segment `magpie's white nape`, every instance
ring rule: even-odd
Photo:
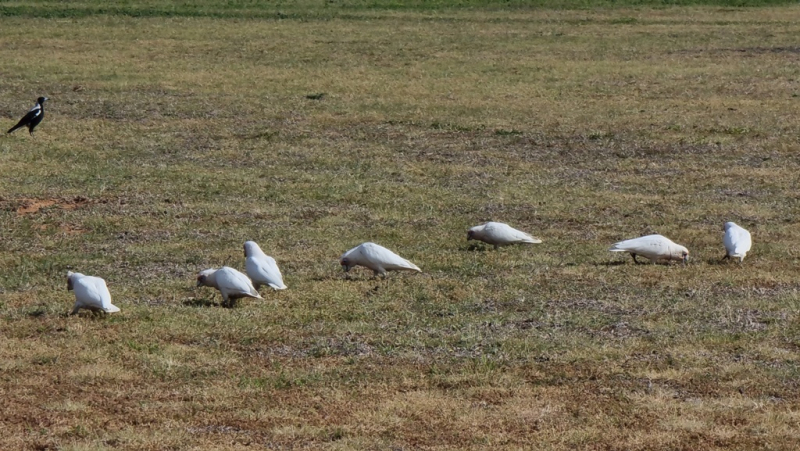
[[[43,105],[46,100],[50,100],[46,97],[38,97],[36,104],[25,116],[24,115],[16,125],[7,131],[7,133],[11,133],[20,128],[27,127],[31,136],[33,135],[33,130],[42,120],[44,116],[44,110]]]

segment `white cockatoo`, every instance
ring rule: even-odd
[[[493,245],[495,249],[502,246],[517,244],[537,244],[543,241],[519,230],[513,228],[505,223],[493,222],[487,222],[487,223],[469,228],[467,235],[467,240],[478,240]]]
[[[71,314],[76,314],[81,309],[87,309],[96,312],[113,313],[121,311],[118,307],[112,304],[110,293],[105,282],[102,278],[76,273],[70,271],[67,275],[68,282],[67,287],[68,291],[74,291],[76,298],[75,304]]]
[[[351,249],[342,255],[340,259],[340,263],[345,272],[358,265],[366,267],[374,271],[374,276],[381,275],[385,277],[387,271],[398,270],[405,270],[421,272],[420,268],[386,248],[371,242],[365,242]]]
[[[740,262],[741,263],[751,248],[752,244],[751,234],[745,229],[732,222],[726,222],[724,225],[724,235],[723,240],[726,250],[726,254],[723,260],[727,258],[739,258]]]
[[[636,259],[636,255],[641,255],[654,263],[659,260],[681,260],[687,264],[689,257],[689,253],[686,247],[682,246],[659,234],[655,234],[618,242],[609,249],[612,252],[629,252],[632,256],[635,263],[639,263]]]
[[[197,279],[197,286],[206,286],[215,288],[219,290],[223,298],[223,306],[227,306],[232,307],[237,299],[246,297],[255,298],[262,298],[254,287],[249,278],[244,274],[235,269],[225,266],[218,269],[207,269],[199,272]]]
[[[247,276],[251,279],[256,290],[262,285],[267,285],[276,290],[282,290],[287,288],[283,281],[282,275],[274,258],[267,255],[262,251],[258,244],[253,241],[248,241],[244,243],[244,252],[246,259],[245,264]]]

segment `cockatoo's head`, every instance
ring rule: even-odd
[[[67,276],[68,281],[67,286],[68,291],[74,290],[73,289],[73,283],[72,276],[75,274],[71,271],[68,271]]]
[[[215,269],[205,269],[207,270],[200,271],[197,276],[197,287],[206,286],[213,287],[209,279],[212,274],[217,270]]]

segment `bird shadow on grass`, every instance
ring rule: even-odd
[[[68,318],[74,317],[75,318],[84,318],[95,321],[105,321],[112,317],[112,315],[108,313],[101,311],[97,311],[82,309],[77,313],[73,314],[70,312],[66,312],[62,315],[58,315],[61,317]]]
[[[485,252],[488,250],[487,246],[486,246],[482,244],[477,244],[473,243],[466,246],[461,246],[459,250],[463,251],[476,252]]]
[[[603,261],[605,262],[600,262],[594,264],[597,266],[617,266],[624,265],[628,263],[627,261]]]
[[[714,266],[725,266],[738,267],[742,264],[736,259],[726,259],[724,260],[720,258],[712,258],[714,257],[703,260],[703,262],[709,265]]]
[[[218,307],[222,304],[207,299],[199,298],[190,298],[182,301],[183,306],[194,307]]]
[[[330,274],[328,275],[324,275],[309,277],[308,281],[309,280],[316,282],[319,282],[335,280],[342,278],[342,274]]]
[[[682,265],[680,263],[676,263],[667,261],[659,261],[655,263],[652,263],[648,261],[643,262],[640,258],[640,263],[635,263],[630,260],[613,261],[599,262],[594,264],[597,266],[616,266],[629,265],[633,267],[644,266],[665,266],[669,267]]]

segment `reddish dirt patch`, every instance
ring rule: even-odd
[[[20,202],[21,202],[20,206],[16,208],[16,214],[19,216],[37,213],[40,209],[55,206],[56,206],[62,209],[69,210],[75,209],[81,206],[89,203],[89,199],[81,196],[80,196],[69,199],[21,199]]]
[[[36,213],[42,208],[48,207],[54,205],[56,202],[52,200],[25,200],[22,206],[18,207],[16,211],[17,215],[22,215]]]
[[[72,235],[86,233],[89,231],[87,230],[79,227],[63,224],[59,226],[59,230],[60,232],[65,234]]]

